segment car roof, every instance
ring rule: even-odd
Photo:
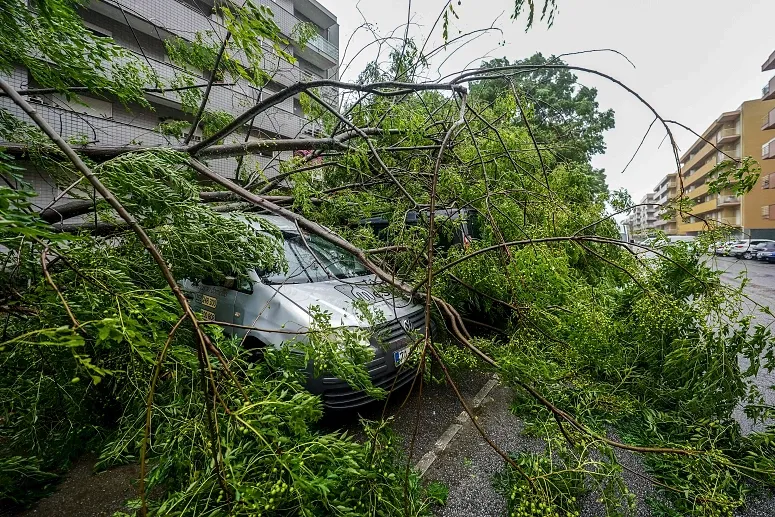
[[[263,214],[255,214],[259,217],[271,223],[276,226],[283,231],[298,231],[295,223],[283,217],[275,215]]]
[[[277,227],[282,231],[297,231],[296,225],[292,221],[280,216],[268,214],[259,214],[253,213],[250,215],[263,219]],[[229,217],[234,217],[248,223],[255,228],[260,229],[258,225],[245,218],[243,214],[235,213],[237,214],[228,214]]]

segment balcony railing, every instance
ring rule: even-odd
[[[339,56],[339,52],[337,47],[330,42],[326,40],[320,35],[315,35],[307,44],[308,46],[313,48],[320,53],[325,55],[338,64]]]
[[[717,195],[717,206],[732,206],[740,204],[740,198],[736,196],[732,195]]]
[[[740,149],[721,149],[717,154],[717,163],[727,160],[740,160]]]
[[[775,69],[775,51],[773,51],[765,62],[762,66],[762,72],[770,70]]]
[[[775,158],[775,138],[774,138],[762,146],[762,159],[766,160],[767,159],[771,159]]]
[[[719,130],[716,136],[716,143],[721,143],[719,142],[730,140],[739,137],[739,133],[737,128],[723,128]]]
[[[274,15],[274,20],[280,28],[284,35],[291,37],[294,27],[301,22],[294,14],[287,10],[277,3],[271,0],[259,0],[258,3],[262,4],[271,9]],[[328,41],[322,36],[318,34],[307,42],[307,46],[313,49],[320,54],[326,57],[334,63],[338,63],[339,57],[338,47],[332,43]]]
[[[762,100],[766,100],[775,99],[775,75],[770,80],[768,84],[763,87],[762,92]]]
[[[226,29],[216,17],[208,17],[198,10],[182,2],[175,0],[104,0],[122,9],[185,39],[191,39],[194,34],[198,32],[214,31],[219,39],[225,37]],[[300,21],[297,17],[272,0],[259,0],[258,4],[263,4],[273,12],[275,21],[285,36],[290,37],[294,28]],[[323,55],[336,64],[339,58],[338,47],[321,36],[316,34],[306,45]]]

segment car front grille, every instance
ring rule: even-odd
[[[424,308],[415,312],[379,326],[375,331],[372,339],[372,343],[375,353],[374,359],[364,365],[375,387],[379,387],[388,391],[392,388],[398,389],[413,380],[417,372],[416,368],[406,364],[398,369],[394,364],[393,352],[413,344],[424,334],[425,320]],[[333,409],[353,408],[374,401],[364,392],[355,390],[341,379],[331,376],[325,376],[321,379],[323,390],[321,397],[325,407]],[[432,324],[431,332],[436,329]],[[406,328],[412,329],[408,333]]]
[[[375,400],[363,391],[356,391],[346,384],[342,387],[325,391],[321,397],[323,403],[326,408],[333,409],[344,409],[357,407],[366,404]],[[372,382],[375,387],[379,387],[388,392],[401,388],[413,381],[417,374],[418,370],[413,366],[405,365],[402,369],[397,372],[395,371],[372,378]]]
[[[411,314],[402,317],[382,325],[375,331],[375,337],[380,344],[389,345],[398,341],[404,341],[408,334],[405,326],[411,329],[411,332],[420,334],[424,333],[425,321],[424,308]]]

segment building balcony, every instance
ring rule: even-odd
[[[683,171],[689,170],[699,163],[709,154],[716,150],[715,146],[703,141],[704,145],[698,148],[697,151],[692,154],[685,156],[681,163]]]
[[[770,80],[768,84],[763,87],[762,92],[762,100],[768,100],[775,99],[775,75]]]
[[[339,50],[337,45],[325,39],[321,34],[313,36],[311,40],[307,42],[304,50],[297,48],[297,52],[303,57],[321,68],[326,69],[330,68],[338,64],[339,58]],[[259,0],[258,3],[270,9],[273,13],[275,22],[285,36],[291,38],[295,28],[301,21],[294,14],[284,8],[273,0]],[[332,25],[336,23],[332,19]]]
[[[697,232],[706,230],[710,229],[707,223],[703,221],[699,221],[692,223],[678,223],[678,231],[683,232]]]
[[[717,163],[716,159],[713,158],[708,160],[701,166],[692,173],[691,176],[687,177],[685,181],[685,186],[696,184],[706,176],[710,171],[714,169]]]
[[[104,0],[104,4],[113,6],[112,12],[104,6],[100,8],[100,2],[91,2],[90,8],[123,22],[122,10],[146,22],[135,28],[154,37],[159,37],[153,28],[157,26],[165,31],[190,41],[197,32],[202,33],[211,32],[221,41],[227,31],[218,15],[206,15],[200,10],[179,0]],[[318,34],[307,43],[304,53],[316,54],[311,58],[315,65],[325,69],[330,68],[338,64],[339,55],[338,46]],[[301,22],[297,17],[272,0],[259,0],[258,3],[270,9],[274,15],[274,20],[284,36],[291,38],[294,27]]]
[[[716,144],[718,145],[727,143],[732,142],[740,138],[740,134],[737,128],[721,128],[716,135]]]
[[[762,69],[761,67],[762,72],[770,70],[775,70],[775,51],[773,51],[765,62],[762,66]]]
[[[89,144],[117,146],[130,144],[133,140],[147,146],[178,145],[177,139],[163,135],[155,131],[156,119],[137,117],[138,123],[127,123],[116,120],[112,117],[107,118],[52,105],[45,97],[29,97],[30,101],[34,106],[38,114],[47,122],[65,139],[83,139]],[[5,109],[25,122],[33,122],[25,115],[8,98],[1,98],[0,103],[0,108]],[[114,115],[119,116],[116,109]]]
[[[728,160],[739,160],[741,156],[739,149],[735,148],[736,149],[721,149],[717,154],[716,160],[718,164],[719,163]]]
[[[685,195],[690,199],[695,199],[707,193],[708,189],[708,183],[703,184],[698,186]]]
[[[324,86],[320,89],[320,93],[323,100],[333,105],[338,105],[338,91],[336,88],[328,86]],[[322,80],[323,78],[306,70],[300,70],[300,79],[305,82]]]
[[[741,201],[739,197],[732,195],[718,195],[717,198],[717,207],[735,206],[740,205]]]
[[[771,159],[775,159],[775,138],[774,138],[762,146],[762,159],[765,160]]]
[[[775,108],[768,113],[768,114],[763,117],[762,126],[762,130],[775,129]]]
[[[694,215],[702,215],[715,210],[717,207],[717,198],[712,199],[698,204],[693,207],[691,213]]]
[[[144,20],[148,25],[141,24],[134,28],[152,36],[159,37],[153,28],[158,27],[172,34],[189,40],[193,39],[194,34],[198,32],[204,33],[212,30],[219,39],[225,36],[226,30],[218,21],[204,14],[201,10],[177,0],[103,0],[103,2],[91,2],[89,8],[102,13],[121,22],[126,23],[123,17],[123,12]],[[106,12],[106,5],[115,7]]]
[[[319,53],[325,56],[331,60],[332,65],[336,65],[339,60],[339,54],[338,47],[326,40],[322,36],[318,35],[311,39],[307,44],[307,46],[315,49]]]

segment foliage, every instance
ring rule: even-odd
[[[708,194],[718,194],[728,188],[735,196],[740,196],[748,192],[754,188],[759,179],[761,169],[757,161],[750,157],[744,157],[742,161],[733,160],[729,159],[721,161],[710,171],[709,175],[711,179],[708,183]]]
[[[519,18],[523,13],[526,5],[528,10],[527,18],[526,31],[532,27],[534,22],[537,0],[515,0],[515,8],[511,18],[515,19]],[[540,21],[546,20],[547,26],[552,27],[556,15],[558,11],[557,0],[544,0],[540,16]]]
[[[83,25],[78,9],[84,2],[80,0],[37,0],[34,12],[25,0],[8,0],[0,11],[0,71],[10,73],[16,65],[26,68],[37,83],[44,87],[52,87],[60,91],[69,99],[74,96],[66,89],[73,86],[85,86],[93,93],[115,96],[124,106],[132,102],[147,106],[142,90],[151,81],[152,73],[131,52],[117,45],[109,38],[96,36]]]
[[[315,25],[309,22],[299,22],[293,26],[291,37],[299,46],[303,51],[309,42],[319,35],[315,26]]]
[[[555,57],[545,58],[540,52],[528,58],[511,62],[506,58],[496,58],[482,63],[482,68],[517,66],[526,67],[535,65],[536,69],[514,70],[507,78],[478,81],[471,85],[471,96],[493,104],[495,99],[514,88],[518,96],[522,111],[527,119],[527,123],[517,116],[511,122],[520,125],[530,124],[538,145],[546,146],[563,159],[587,164],[592,156],[605,151],[604,132],[614,128],[614,113],[611,109],[603,111],[599,109],[596,89],[579,84],[576,76],[569,70],[561,68],[540,68],[547,65],[564,66],[565,62]],[[607,192],[604,173],[596,169],[592,174],[596,181],[596,190],[603,194]]]
[[[429,502],[424,499],[419,481],[413,473],[407,486],[400,482],[404,473],[396,437],[382,424],[366,423],[366,439],[360,442],[341,433],[320,433],[313,424],[322,417],[321,401],[304,390],[299,372],[304,359],[289,350],[268,350],[266,363],[248,362],[237,341],[225,341],[215,333],[214,337],[230,361],[230,368],[237,376],[250,402],[227,379],[220,382],[219,389],[225,399],[238,402],[229,412],[218,410],[220,446],[226,451],[223,457],[224,468],[230,473],[226,488],[218,484],[215,464],[211,460],[204,398],[196,388],[200,376],[193,352],[187,346],[172,347],[169,368],[177,374],[163,379],[157,388],[157,405],[154,412],[153,465],[148,475],[148,488],[153,494],[157,487],[165,490],[165,497],[151,501],[151,509],[158,515],[200,515],[227,512],[231,515],[279,514],[286,515],[397,515],[403,511],[404,485],[410,494],[410,512],[414,515],[429,515]],[[102,466],[136,459],[141,436],[137,431],[137,411],[126,411],[115,440],[107,445],[101,457]],[[140,407],[145,404],[141,396],[132,402]],[[184,342],[192,337],[186,330],[181,338]]]

